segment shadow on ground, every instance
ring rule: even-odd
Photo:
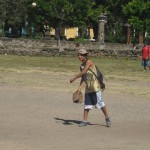
[[[62,121],[62,124],[66,125],[70,125],[77,124],[78,124],[78,125],[82,122],[78,120],[71,120],[59,118],[54,118],[55,120]],[[89,122],[88,121],[88,125],[96,125],[105,126],[103,125],[97,124],[93,124]]]

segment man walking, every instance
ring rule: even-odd
[[[70,79],[70,83],[74,82],[76,79],[81,78],[80,87],[83,83],[84,82],[86,86],[85,87],[85,95],[84,108],[83,121],[78,125],[81,127],[86,126],[88,125],[87,120],[89,111],[93,109],[94,107],[102,110],[103,113],[105,117],[106,125],[108,127],[110,127],[111,122],[109,117],[104,101],[103,103],[102,94],[102,90],[100,85],[97,79],[94,74],[97,74],[95,64],[91,61],[93,60],[88,59],[88,52],[84,49],[80,49],[78,52],[78,57],[79,59],[82,63],[80,67],[81,72],[77,75],[74,77]]]

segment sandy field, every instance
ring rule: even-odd
[[[142,84],[138,82],[118,81],[107,81],[106,86],[108,87],[103,94],[103,98],[105,102],[112,121],[112,124],[110,128],[106,127],[104,117],[101,111],[95,109],[90,112],[88,122],[89,120],[90,125],[83,127],[79,127],[78,125],[82,119],[83,111],[83,104],[72,104],[72,93],[76,89],[78,82],[76,82],[71,85],[69,82],[70,75],[64,75],[45,73],[12,73],[7,74],[1,72],[0,81],[0,150],[150,150],[150,93],[148,89],[150,84]],[[138,93],[134,92],[130,92],[125,88],[121,88],[123,85],[127,85],[136,89]],[[147,93],[143,94],[138,94],[140,90],[142,88],[147,89]]]

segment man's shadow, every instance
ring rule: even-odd
[[[82,122],[81,121],[75,120],[70,120],[59,118],[54,118],[55,120],[62,121],[62,124],[67,125],[79,124],[78,125]],[[88,125],[99,125],[97,124],[92,124],[88,122]]]
[[[80,124],[81,121],[75,120],[70,120],[59,118],[55,118],[53,119],[62,121],[63,124],[66,125],[79,124]]]

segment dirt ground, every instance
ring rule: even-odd
[[[103,97],[112,120],[112,124],[110,128],[106,127],[105,124],[104,117],[101,111],[95,109],[90,112],[89,119],[90,125],[83,127],[78,127],[79,122],[82,120],[83,110],[83,104],[73,104],[71,99],[73,91],[76,89],[77,82],[71,85],[69,83],[69,76],[63,75],[54,75],[48,78],[48,74],[35,74],[26,75],[26,78],[30,78],[30,84],[28,80],[24,81],[25,77],[17,74],[10,73],[9,75],[1,74],[0,81],[0,150],[103,150],[101,149],[110,150],[150,150],[150,100],[149,93],[142,95],[127,92],[122,92],[122,90],[116,90],[112,87],[116,83],[122,85],[121,81],[111,81],[106,83],[112,88],[107,88],[103,95]],[[141,84],[135,82],[134,85],[140,92]],[[38,77],[37,83],[31,81],[35,79],[37,75]],[[123,84],[128,84],[125,80]],[[143,88],[147,88],[147,85],[143,86]],[[45,82],[49,80],[49,83]],[[17,79],[14,77],[18,76]]]

